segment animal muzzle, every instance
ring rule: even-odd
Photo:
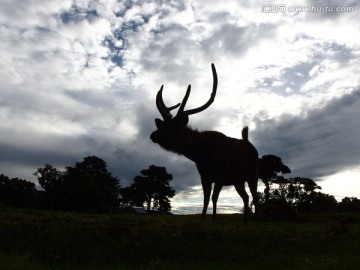
[[[158,133],[156,131],[154,132],[150,135],[150,139],[155,143],[158,143],[159,137]]]

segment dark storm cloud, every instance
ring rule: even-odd
[[[0,147],[1,150],[0,155],[0,162],[16,164],[22,164],[23,166],[36,168],[42,166],[47,163],[57,166],[63,167],[67,165],[72,165],[71,162],[77,160],[76,155],[69,153],[62,153],[57,150],[56,151],[35,149],[27,149],[20,146],[12,146],[1,144]],[[30,175],[27,175],[26,178],[31,177]]]
[[[276,120],[260,121],[256,122],[258,127],[254,136],[254,141],[257,146],[261,156],[267,154],[273,154],[282,158],[285,164],[289,166],[292,171],[292,176],[297,176],[317,178],[330,175],[355,166],[360,165],[360,142],[358,138],[360,131],[360,91],[358,90],[350,94],[335,99],[321,109],[314,109],[310,111],[304,116],[288,116],[284,115]]]
[[[4,134],[7,138],[7,140],[0,142],[0,162],[2,165],[0,173],[14,177],[19,177],[35,181],[36,178],[31,174],[38,168],[42,167],[46,164],[50,164],[60,169],[73,165],[83,157],[87,155],[91,155],[90,146],[94,146],[96,144],[94,139],[90,137],[76,137],[52,135],[53,136],[43,136],[43,134],[34,134],[31,130],[23,132],[22,136],[16,133],[16,139],[11,138],[11,134]],[[12,171],[13,168],[18,169],[22,167],[27,168],[25,174],[21,174],[20,171]],[[17,143],[12,143],[9,141],[17,141]]]

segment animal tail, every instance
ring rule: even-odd
[[[248,136],[248,127],[244,127],[242,131],[242,139],[246,141],[249,141]]]

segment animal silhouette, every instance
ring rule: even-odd
[[[245,189],[245,182],[247,182],[253,198],[256,213],[257,201],[258,161],[258,153],[256,149],[250,142],[248,136],[248,127],[242,129],[242,139],[231,138],[217,131],[199,131],[188,126],[189,119],[189,115],[195,114],[205,110],[213,103],[216,95],[218,81],[215,67],[213,63],[211,66],[213,75],[213,87],[210,99],[203,105],[197,108],[188,110],[184,110],[185,106],[190,94],[191,89],[191,85],[188,86],[187,90],[182,102],[174,106],[168,107],[165,105],[162,97],[163,87],[162,85],[156,96],[156,105],[164,120],[156,118],[155,121],[157,129],[150,136],[151,140],[159,145],[166,150],[182,155],[195,162],[197,168],[200,175],[204,198],[202,217],[206,215],[212,189],[212,184],[214,183],[212,196],[213,208],[213,217],[215,220],[217,202],[219,194],[223,186],[233,185],[244,202],[244,221],[246,221],[248,214],[251,210],[249,206],[249,196]],[[177,114],[174,118],[169,111],[179,107]]]

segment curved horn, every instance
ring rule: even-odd
[[[179,115],[180,111],[185,114],[188,115],[195,114],[204,110],[208,108],[213,102],[215,98],[216,94],[218,81],[217,74],[215,67],[216,66],[212,63],[211,65],[213,77],[213,87],[212,92],[210,98],[205,104],[200,107],[194,109],[186,110],[188,111],[183,111],[183,110],[185,106],[191,90],[191,86],[189,84],[189,86],[186,93],[178,113]]]
[[[160,113],[165,121],[167,120],[171,120],[173,117],[170,112],[172,110],[180,106],[180,103],[170,107],[166,107],[166,106],[163,101],[162,94],[163,86],[163,84],[157,94],[156,99],[156,105]]]
[[[191,90],[191,85],[188,86],[188,87],[185,95],[182,102],[181,101],[181,105],[177,113],[177,115],[179,115],[183,113],[184,109],[190,94]]]

